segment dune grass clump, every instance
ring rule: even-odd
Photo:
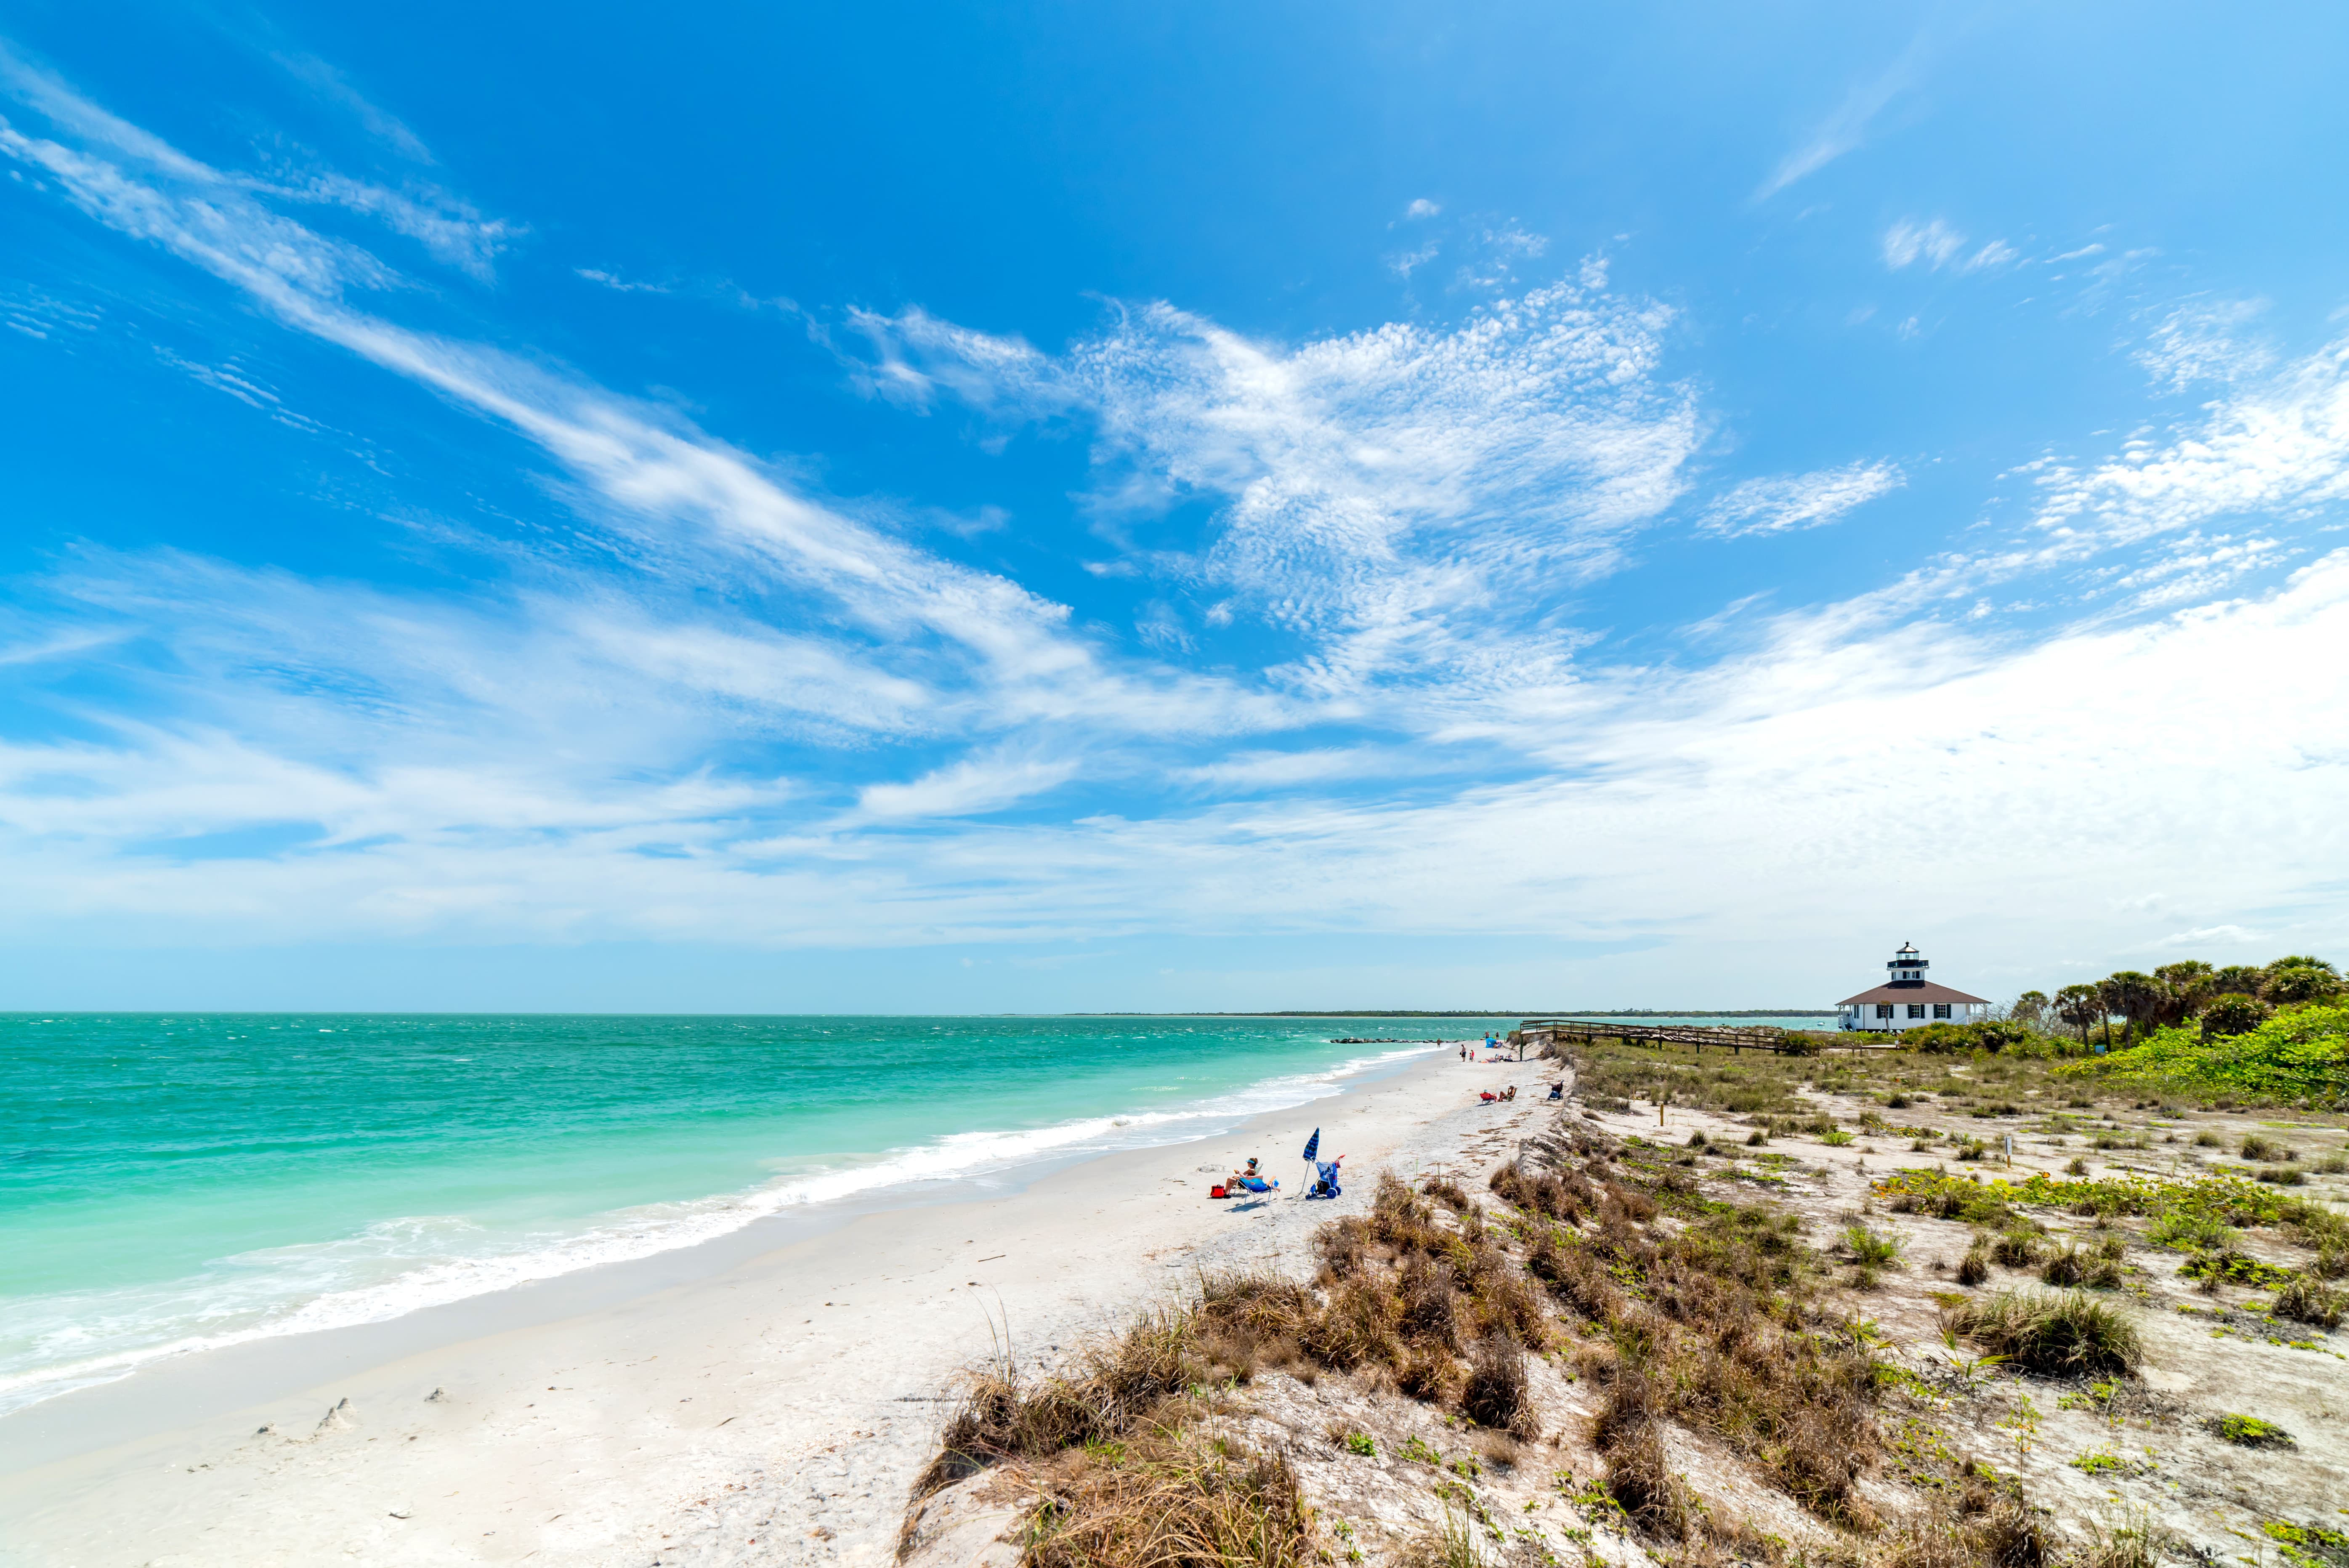
[[[2036,1231],[2026,1223],[2010,1227],[1989,1243],[1988,1250],[1993,1262],[2010,1268],[2025,1269],[2037,1266],[2043,1255],[2042,1242]]]
[[[2137,1327],[2122,1311],[2075,1292],[2002,1292],[1949,1309],[1950,1326],[2015,1366],[2044,1376],[2061,1377],[2129,1375],[2143,1363],[2143,1347]]]
[[[1035,1380],[1007,1359],[976,1374],[941,1437],[940,1451],[915,1483],[916,1500],[987,1468],[1012,1461],[1041,1461],[1073,1449],[1117,1440],[1139,1426],[1168,1419],[1167,1407],[1203,1374],[1194,1326],[1187,1315],[1158,1313],[1143,1319],[1111,1344],[1092,1350],[1068,1374]]]
[[[2273,1311],[2280,1317],[2317,1326],[2329,1332],[2340,1326],[2344,1315],[2349,1315],[2349,1293],[2328,1285],[2306,1273],[2296,1273],[2277,1291]]]
[[[2059,1555],[2040,1523],[2039,1516],[2026,1504],[2014,1480],[1983,1474],[1969,1460],[1953,1486],[1940,1490],[1926,1512],[1889,1537],[1879,1559],[1884,1568],[2044,1568]]]
[[[1130,1568],[1136,1564],[1163,1564],[1169,1568],[1303,1568],[1325,1560],[1297,1475],[1283,1458],[1239,1452],[1173,1428],[1152,1429],[1113,1452],[1081,1450],[1050,1483],[1044,1500],[1027,1519],[1022,1568]]]
[[[2100,1289],[2117,1289],[2122,1283],[2122,1245],[2116,1237],[2089,1250],[2069,1244],[2049,1256],[2040,1269],[2040,1278],[2047,1284],[2062,1287],[2087,1287]]]

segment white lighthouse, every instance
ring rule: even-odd
[[[1888,964],[1887,982],[1839,1002],[1838,1029],[1896,1033],[1937,1022],[1958,1023],[1978,1022],[1988,1012],[1988,1001],[1925,980],[1929,965],[1914,947],[1905,942]]]

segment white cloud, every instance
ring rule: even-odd
[[[669,286],[626,279],[615,272],[577,266],[574,271],[575,275],[616,292],[665,295],[674,292]]]
[[[2335,342],[2261,379],[2242,382],[2164,443],[2138,445],[2085,472],[2055,463],[2036,475],[2045,493],[2037,520],[2066,549],[2108,545],[2193,528],[2230,516],[2291,517],[2349,497],[2349,339]],[[2161,370],[2176,375],[2181,351],[2199,376],[2219,363],[2230,374],[2247,374],[2256,359],[2209,347],[2190,331],[2168,336],[2167,323],[2146,350]]]
[[[313,88],[319,96],[348,110],[379,141],[408,160],[429,165],[436,161],[424,142],[403,122],[368,99],[353,86],[345,74],[327,62],[307,54],[280,53],[272,57],[282,68]]]
[[[286,170],[274,178],[227,173],[211,167],[91,103],[55,77],[26,62],[0,42],[0,82],[9,93],[83,145],[79,151],[29,138],[0,120],[0,151],[61,181],[85,210],[122,230],[155,239],[154,226],[177,224],[188,237],[215,248],[243,249],[240,261],[281,271],[288,282],[332,295],[347,286],[382,287],[398,280],[395,271],[355,246],[335,244],[265,212],[258,198],[335,205],[373,218],[390,230],[421,244],[435,259],[482,279],[516,233],[509,223],[484,218],[469,204],[427,183],[396,191],[330,171]],[[168,191],[169,213],[148,203]],[[272,257],[271,243],[284,242],[285,252]]]
[[[32,287],[19,287],[0,291],[0,319],[12,330],[37,340],[49,341],[61,332],[95,332],[104,318],[103,311],[94,306],[76,304]]]
[[[1832,523],[1851,510],[1901,487],[1907,481],[1898,466],[1887,462],[1862,462],[1806,474],[1757,478],[1739,483],[1699,514],[1699,529],[1704,533],[1733,536],[1806,529]]]
[[[1912,85],[1923,42],[1920,36],[1889,68],[1855,86],[1836,110],[1783,158],[1754,194],[1755,202],[1765,200],[1861,146],[1875,120],[1899,95]]]
[[[1255,341],[1162,303],[1123,311],[1115,327],[1060,358],[952,327],[919,312],[859,320],[877,347],[872,385],[951,389],[983,410],[1082,410],[1094,421],[1106,483],[1097,504],[1107,509],[1163,506],[1185,494],[1216,497],[1223,505],[1206,548],[1174,566],[1234,595],[1268,621],[1310,639],[1314,650],[1281,677],[1323,698],[1359,692],[1381,676],[1485,660],[1481,622],[1534,573],[1568,584],[1611,570],[1625,539],[1673,504],[1703,428],[1691,392],[1661,376],[1669,309],[1563,284],[1496,303],[1450,331],[1402,324],[1292,347]],[[1522,664],[1537,645],[1517,627],[1511,657]]]
[[[1413,273],[1434,259],[1441,252],[1441,244],[1432,242],[1414,250],[1400,253],[1390,258],[1389,266],[1400,275],[1407,280]]]
[[[1964,243],[1964,236],[1937,218],[1922,223],[1909,218],[1895,223],[1883,237],[1882,252],[1887,266],[1898,271],[1921,260],[1935,271],[1954,260]]]
[[[2270,937],[2232,923],[2196,929],[2177,933],[2163,939],[2158,945],[2165,948],[2205,950],[2215,947],[2237,946],[2271,941]]]
[[[2246,338],[2242,330],[2265,312],[2267,302],[2257,300],[2197,301],[2172,310],[2154,327],[2134,357],[2163,390],[2177,391],[2201,381],[2232,382],[2265,372],[2274,365],[2274,352],[2264,343]]]
[[[1416,221],[1433,217],[1441,213],[1443,210],[1439,203],[1425,198],[1419,198],[1413,201],[1406,209],[1404,216],[1407,220]]]
[[[962,816],[995,811],[1057,788],[1078,775],[1078,761],[997,754],[967,758],[905,784],[878,784],[866,786],[860,794],[856,816],[866,821]]]

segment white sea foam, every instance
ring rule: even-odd
[[[460,1217],[408,1216],[380,1221],[344,1239],[240,1253],[199,1280],[62,1295],[11,1303],[10,1366],[0,1365],[0,1415],[78,1388],[118,1379],[157,1359],[279,1336],[384,1322],[415,1312],[606,1264],[633,1261],[711,1241],[775,1214],[937,1183],[982,1178],[1045,1161],[1214,1137],[1246,1117],[1339,1093],[1348,1080],[1436,1048],[1414,1046],[1348,1060],[1324,1070],[1279,1075],[1181,1108],[1092,1116],[1036,1128],[951,1134],[863,1162],[787,1171],[748,1191],[614,1210],[582,1227],[502,1237]]]

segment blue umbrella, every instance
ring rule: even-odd
[[[1318,1148],[1319,1131],[1318,1126],[1305,1147],[1302,1158],[1307,1161],[1311,1161],[1315,1158]]]

